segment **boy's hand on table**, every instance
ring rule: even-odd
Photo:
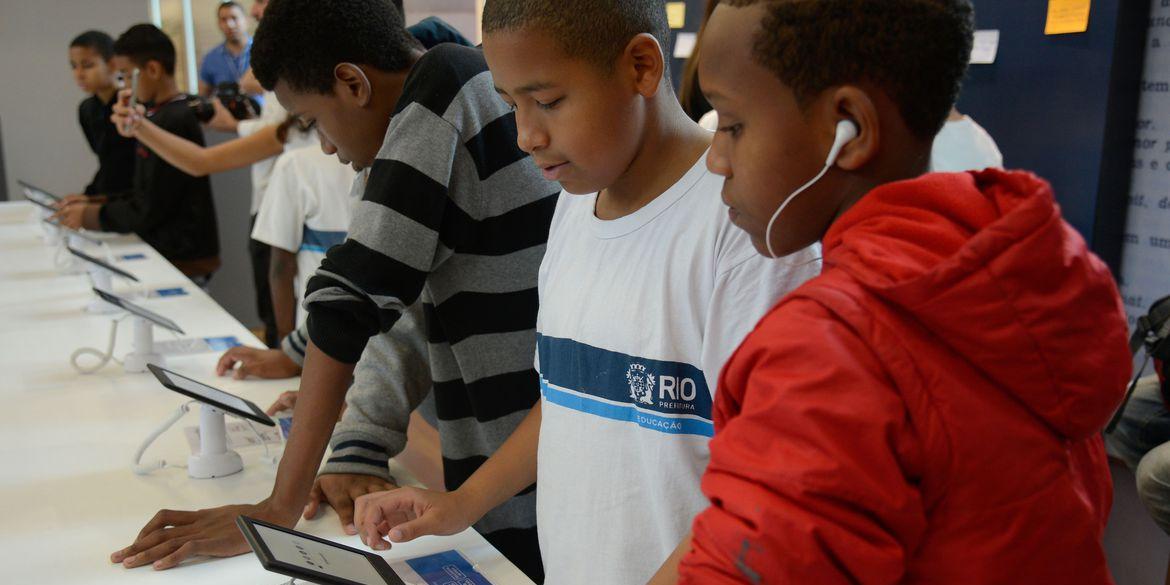
[[[128,569],[151,564],[155,570],[168,569],[193,556],[227,557],[247,553],[250,549],[236,523],[236,517],[244,515],[291,528],[295,525],[299,514],[295,511],[278,511],[266,501],[260,504],[226,506],[197,511],[181,511],[161,510],[145,525],[132,545],[111,554],[110,559],[112,563],[120,563]]]
[[[355,517],[358,534],[366,545],[375,550],[388,550],[391,546],[390,542],[403,543],[425,535],[454,535],[466,529],[478,518],[471,510],[471,505],[459,491],[449,492],[439,492],[411,487],[404,487],[396,490],[360,496],[355,503]]]
[[[324,474],[317,477],[310,493],[308,504],[304,508],[303,517],[310,520],[316,516],[323,502],[337,511],[344,533],[351,535],[358,534],[354,521],[355,502],[360,496],[398,489],[398,486],[379,477],[361,474]],[[409,520],[404,514],[399,522]]]
[[[232,371],[234,379],[243,379],[250,375],[266,379],[278,379],[294,377],[301,374],[301,367],[282,351],[278,349],[259,349],[242,346],[237,346],[230,349],[222,355],[217,364],[216,371],[217,375],[222,376]]]

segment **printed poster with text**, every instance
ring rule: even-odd
[[[1137,318],[1145,314],[1154,301],[1170,294],[1170,3],[1166,0],[1152,0],[1152,5],[1135,140],[1134,165],[1120,279],[1125,306],[1131,330]]]

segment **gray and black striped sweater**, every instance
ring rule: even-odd
[[[540,397],[533,363],[538,302],[537,279],[560,186],[544,180],[530,158],[517,147],[514,115],[497,94],[480,50],[447,44],[428,51],[410,72],[360,202],[355,209],[346,242],[330,249],[306,291],[307,327],[313,343],[330,356],[345,363],[356,363],[371,336],[390,330],[405,308],[421,298],[447,488],[458,488],[504,441]],[[489,513],[474,526],[500,551],[532,577],[541,575],[535,523],[535,485]]]

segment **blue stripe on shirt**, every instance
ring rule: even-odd
[[[300,251],[311,251],[325,253],[328,249],[345,241],[347,231],[337,231],[315,230],[305,226],[303,230],[302,241]]]
[[[666,433],[713,436],[712,399],[703,372],[692,364],[649,359],[606,350],[571,340],[538,335],[538,349],[542,392],[546,400],[564,407],[609,419],[632,422],[644,428]]]

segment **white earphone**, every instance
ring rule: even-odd
[[[841,151],[847,144],[858,136],[859,131],[856,123],[847,119],[839,122],[836,127],[835,139],[826,159],[823,169],[811,180],[790,194],[775,211],[768,224],[764,235],[766,244],[770,257],[777,258],[772,246],[770,235],[771,230],[781,213],[794,198],[809,188],[821,179],[835,163]]]

